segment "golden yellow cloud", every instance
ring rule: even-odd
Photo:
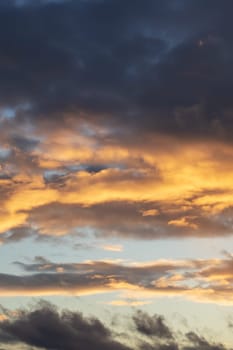
[[[33,153],[38,163],[28,164],[26,159],[19,159],[21,172],[2,185],[4,195],[0,200],[2,211],[0,223],[0,233],[21,225],[38,225],[42,233],[59,235],[68,233],[66,217],[63,217],[64,224],[56,227],[56,218],[53,229],[50,221],[50,227],[40,227],[39,223],[34,224],[30,215],[34,208],[55,203],[66,205],[79,205],[85,207],[111,202],[128,202],[141,203],[140,213],[143,220],[155,218],[160,221],[160,215],[166,215],[168,219],[165,225],[193,231],[194,235],[205,235],[205,231],[199,224],[206,225],[204,220],[212,220],[233,205],[233,163],[228,161],[233,157],[233,147],[222,143],[212,142],[190,141],[180,142],[176,139],[158,135],[155,140],[149,140],[142,145],[133,144],[125,145],[81,135],[77,138],[72,130],[60,130],[57,135],[48,132],[47,138],[41,145],[40,150]],[[60,168],[67,174],[59,179],[59,172],[57,177],[46,182],[42,173],[47,169],[54,170],[55,174]],[[102,165],[99,171],[89,171],[87,166],[97,166]],[[158,207],[154,206],[143,209],[144,203],[157,203]],[[86,165],[87,169],[74,170],[76,166]],[[98,130],[99,135],[105,135],[105,131]],[[200,227],[203,232],[195,232]],[[230,233],[231,227],[225,229]],[[162,206],[163,212],[159,211]]]

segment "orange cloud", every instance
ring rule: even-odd
[[[199,228],[198,227],[197,225],[191,222],[191,219],[193,218],[186,217],[182,217],[182,218],[174,220],[170,220],[168,223],[168,225],[173,225],[179,227],[189,227],[195,229]]]
[[[4,314],[0,314],[0,322],[2,322],[8,319],[8,317]]]
[[[40,223],[33,220],[35,209],[44,206],[62,205],[67,206],[77,205],[83,208],[87,208],[108,203],[121,203],[123,208],[130,203],[135,203],[135,211],[139,214],[137,218],[137,226],[142,228],[149,227],[154,219],[151,229],[156,226],[164,230],[161,236],[152,234],[151,238],[162,237],[167,232],[168,237],[172,231],[177,236],[179,228],[183,237],[182,231],[188,230],[186,236],[210,236],[212,231],[214,235],[231,234],[232,228],[229,221],[219,219],[223,214],[233,206],[233,166],[229,160],[233,155],[233,146],[217,142],[185,141],[179,142],[175,138],[159,135],[154,139],[145,140],[144,144],[140,147],[135,143],[124,143],[118,144],[107,138],[109,131],[93,125],[96,135],[90,137],[81,133],[81,125],[72,128],[47,132],[38,150],[32,152],[34,158],[33,162],[18,152],[14,161],[14,166],[19,170],[2,184],[0,232],[2,233],[21,225],[30,225],[39,229],[41,233],[53,235],[63,235],[68,233],[82,222],[83,226],[95,225],[97,220],[85,221],[84,217],[69,219],[64,215],[58,219],[40,218]],[[44,172],[48,169],[58,175],[46,182]],[[124,219],[128,234],[135,231],[133,224],[134,219],[131,214],[132,220],[132,226]],[[97,167],[101,165],[100,170],[92,171],[87,169]],[[59,171],[65,172],[63,177],[59,175]],[[115,225],[113,215],[111,215],[113,225]],[[121,221],[118,217],[118,226]]]
[[[31,265],[19,264],[22,268],[34,274],[25,276],[4,275],[0,275],[0,296],[38,296],[61,295],[92,295],[102,293],[118,292],[118,297],[114,303],[117,305],[126,305],[125,301],[129,301],[131,305],[138,302],[152,300],[159,297],[180,297],[190,299],[199,302],[207,302],[233,305],[233,280],[232,259],[212,259],[208,260],[162,260],[145,263],[127,263],[120,260],[90,261],[86,261],[82,263],[68,264],[59,264],[43,262],[36,263]]]
[[[103,250],[115,252],[122,252],[123,250],[123,246],[121,245],[113,245],[107,244],[102,246],[101,246]]]

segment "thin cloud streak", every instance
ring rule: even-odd
[[[179,297],[179,296],[199,302],[207,302],[232,305],[233,301],[232,297],[233,279],[233,266],[232,259],[191,260],[161,260],[145,263],[128,263],[109,261],[87,261],[82,263],[68,264],[56,264],[49,261],[36,262],[30,265],[18,262],[16,264],[28,273],[20,276],[0,274],[0,296],[31,296],[66,295],[89,295],[101,293],[107,293],[118,292],[121,302],[114,302],[115,305],[121,305],[128,300],[137,302],[139,300],[161,297]]]

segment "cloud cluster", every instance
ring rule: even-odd
[[[140,0],[60,1],[12,1],[1,1],[0,10],[0,161],[0,224],[1,242],[13,241],[15,230],[50,235],[62,235],[89,227],[98,234],[153,238],[227,235],[232,233],[231,215],[233,204],[232,164],[233,150],[231,137],[232,131],[232,101],[231,94],[233,83],[232,24],[231,17],[232,5],[228,0],[221,1],[221,12],[218,1],[162,1],[147,0],[143,5]],[[18,239],[29,236],[18,234]],[[125,220],[124,210],[130,220]]]
[[[139,332],[144,335],[152,337],[157,337],[161,339],[165,338],[166,339],[173,339],[173,335],[171,331],[167,325],[166,324],[163,317],[158,315],[154,315],[153,317],[150,316],[145,312],[139,310],[133,318],[134,321],[138,332]]]
[[[96,138],[92,136],[84,138],[80,144],[75,144],[75,135],[68,131],[66,135],[61,136],[61,140],[53,141],[49,132],[48,139],[52,148],[30,151],[25,153],[24,146],[31,147],[32,140],[23,141],[20,149],[12,151],[1,166],[2,175],[0,189],[1,193],[0,230],[3,242],[8,240],[3,237],[17,237],[11,233],[25,230],[25,234],[18,235],[19,239],[25,237],[31,232],[49,235],[62,235],[77,231],[82,232],[89,226],[97,235],[138,238],[143,237],[153,239],[175,237],[206,237],[232,234],[233,187],[232,182],[233,169],[231,165],[232,150],[225,146],[199,144],[194,151],[192,144],[174,144],[172,152],[162,137],[155,143],[151,142],[139,151],[136,145],[130,147],[115,145],[107,146],[103,139],[95,151],[91,143]],[[220,182],[219,177],[225,180]]]
[[[175,334],[160,315],[155,315],[151,316],[140,311],[136,312],[132,320],[134,330],[134,334],[130,333],[129,329],[125,331],[127,336],[128,342],[123,338],[96,318],[88,318],[77,311],[72,312],[67,310],[60,312],[52,305],[44,301],[31,310],[19,310],[17,316],[0,322],[0,344],[26,344],[38,348],[42,348],[48,350],[57,350],[62,349],[72,350],[76,349],[91,350],[97,349],[116,350],[148,349],[167,350],[227,350],[228,348],[211,340],[210,341],[193,331],[191,331],[181,337],[179,334]]]
[[[59,240],[62,235],[88,235],[91,231],[96,241],[105,239],[102,249],[120,252],[122,245],[112,245],[106,238],[161,239],[183,239],[193,237],[229,237],[233,232],[233,163],[232,124],[233,52],[232,20],[233,2],[226,0],[178,0],[1,0],[0,5],[0,244],[16,243],[27,238],[43,239],[49,237]],[[46,258],[39,257],[32,263],[15,262],[23,271],[23,275],[0,273],[0,296],[86,295],[107,292],[117,295],[117,300],[110,300],[111,305],[137,305],[150,302],[153,297],[164,296],[184,297],[201,302],[232,303],[233,271],[232,256],[228,254],[224,259],[186,260],[162,260],[145,263],[131,263],[127,261],[89,261],[69,263],[55,263]],[[136,313],[132,320],[135,332],[139,338],[137,344],[123,342],[97,318],[88,319],[79,313],[65,311],[61,313],[49,304],[44,304],[34,310],[22,311],[15,317],[0,311],[0,340],[3,347],[20,345],[51,350],[67,349],[140,350],[228,350],[222,345],[211,342],[191,330],[181,341],[160,315],[150,316],[142,312]],[[90,247],[86,240],[81,247]]]

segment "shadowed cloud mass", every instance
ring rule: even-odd
[[[77,311],[72,311],[64,310],[60,312],[52,305],[48,303],[42,302],[31,310],[18,310],[16,316],[0,322],[0,343],[5,344],[21,343],[49,350],[54,350],[65,349],[69,350],[78,349],[90,350],[95,349],[118,350],[143,349],[174,350],[178,349],[187,350],[222,350],[229,349],[222,345],[209,340],[193,331],[191,331],[181,336],[179,334],[171,336],[173,331],[168,327],[165,320],[160,315],[151,315],[138,311],[133,317],[132,323],[135,325],[134,341],[130,332],[130,328],[125,330],[124,334],[119,335],[96,318],[91,317],[87,318]]]
[[[170,237],[230,235],[232,231],[231,212],[233,204],[232,165],[233,152],[231,139],[232,129],[232,102],[231,93],[233,84],[232,23],[231,18],[232,2],[224,0],[219,11],[219,1],[155,1],[119,0],[81,1],[3,1],[0,6],[0,92],[0,129],[1,148],[0,189],[1,193],[0,232],[5,234],[10,230],[23,226],[51,235],[68,234],[77,227],[89,226],[100,233],[134,237],[141,235],[151,238]],[[133,223],[118,219],[126,207]],[[107,202],[116,214],[110,214],[111,222],[105,223]],[[74,212],[72,219],[68,218],[70,211]],[[122,228],[115,223],[121,221]]]

